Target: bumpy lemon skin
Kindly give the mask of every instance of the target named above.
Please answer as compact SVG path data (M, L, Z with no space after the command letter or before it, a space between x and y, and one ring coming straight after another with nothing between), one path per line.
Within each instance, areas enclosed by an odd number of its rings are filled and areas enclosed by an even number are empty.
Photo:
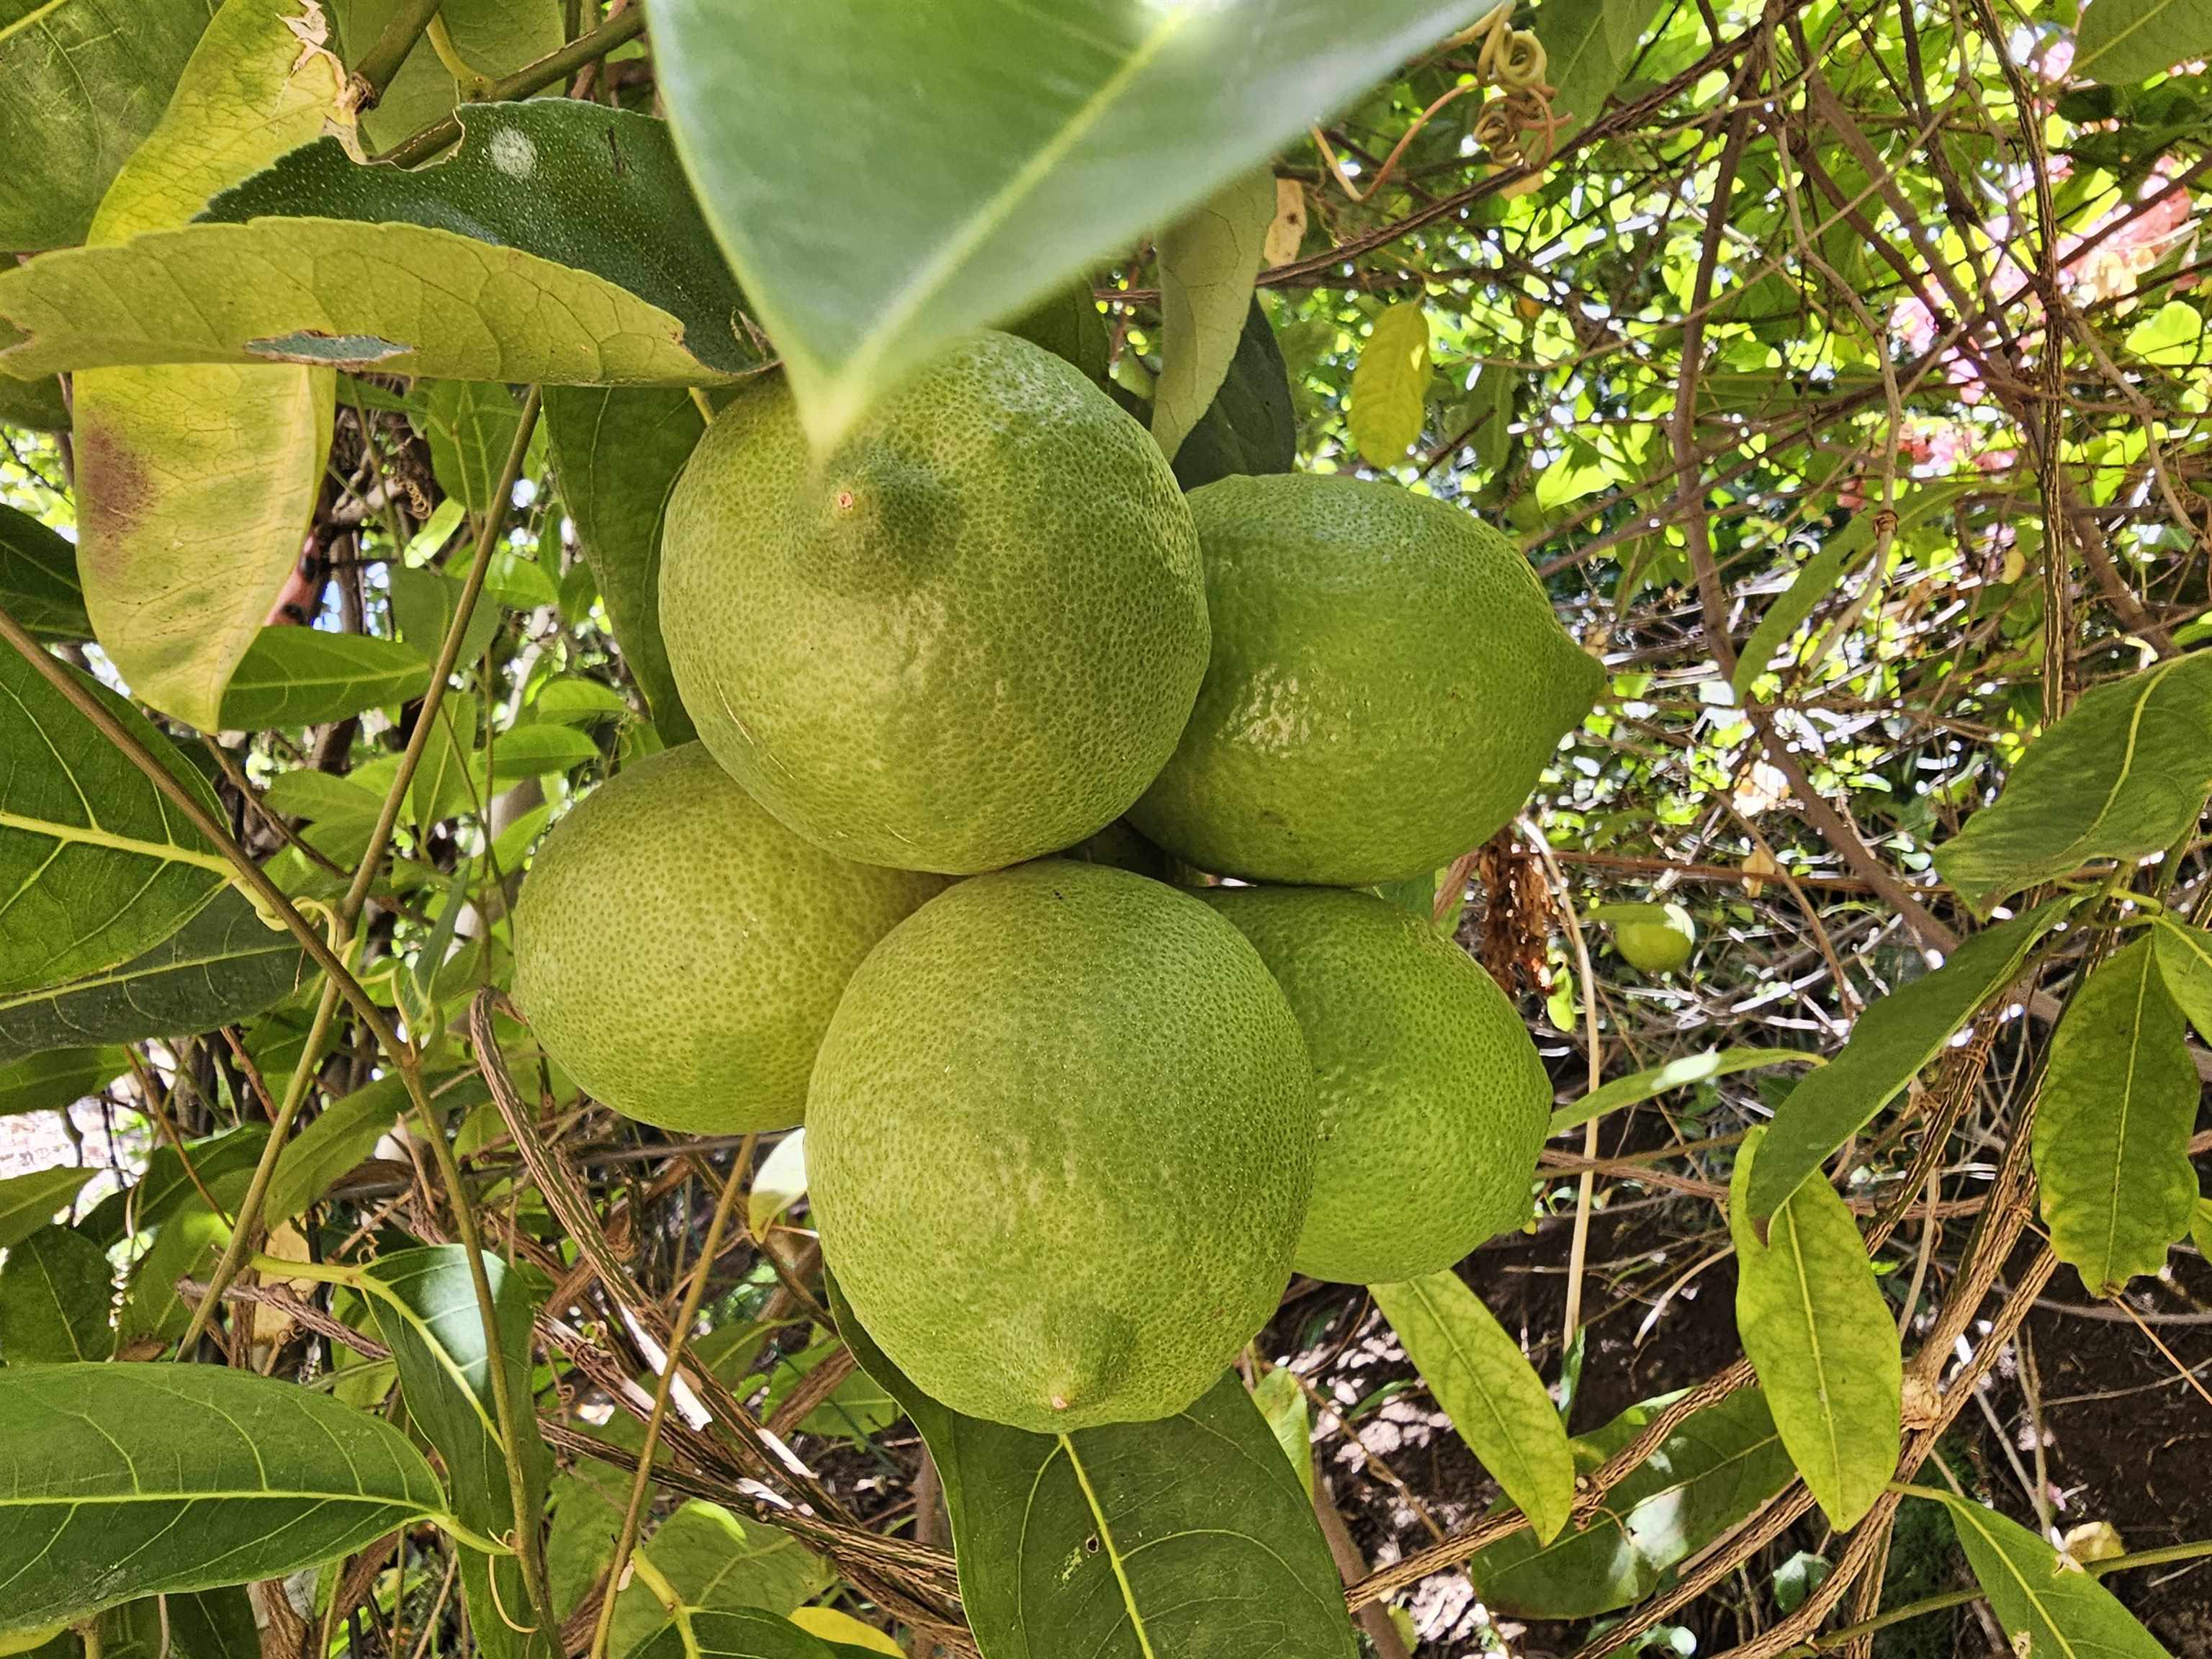
M810 1092L807 1146L811 1200L826 1261L869 1334L922 1390L961 1413L1045 1433L1172 1415L1202 1394L1273 1312L1286 1283L1315 1163L1315 1119L1310 1068L1295 1018L1258 956L1235 929L1187 894L1111 866L1047 860L959 883L879 944L854 978L823 1042Z
M1492 1236L1524 1225L1531 1215L1531 1185L1548 1121L1553 1086L1523 1022L1487 971L1425 921L1369 894L1320 888L1218 887L1198 894L1253 942L1297 1016L1315 1072L1319 1142L1315 1182L1293 1264L1299 1272L1328 1280L1367 1284L1399 1282L1449 1267Z
M1512 543L1463 510L1386 483L1328 475L1224 477L1189 496L1205 560L1213 653L1195 708L1175 754L1128 817L1145 836L1198 869L1253 880L1358 887L1382 884L1431 871L1486 840L1519 811L1560 738L1590 709L1603 673L1561 629L1540 581Z
M679 480L669 504L659 580L663 635L684 703L712 753L775 815L818 847L863 862L960 874L991 870L1074 844L1121 815L1157 773L1179 738L1205 670L1209 639L1195 530L1169 466L1146 431L1073 366L1025 340L988 333L957 346L923 368L828 457L812 456L781 380L754 389L716 416Z
M515 1000L547 1052L592 1095L628 1115L665 1128L695 1133L737 1133L788 1127L800 1121L815 1051L848 981L876 941L945 884L941 878L841 860L794 836L747 797L699 744L689 744L634 763L592 793L551 830L532 860L515 911Z

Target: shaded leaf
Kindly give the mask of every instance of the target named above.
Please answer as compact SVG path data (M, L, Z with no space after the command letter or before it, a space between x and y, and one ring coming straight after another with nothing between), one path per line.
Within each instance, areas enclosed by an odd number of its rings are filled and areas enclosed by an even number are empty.
M901 1401L934 1454L951 1519L963 1608L981 1647L995 1659L1059 1659L1071 1652L1172 1659L1352 1658L1355 1648L1335 1570L1306 1496L1240 1379L1231 1372L1185 1411L1166 1419L1045 1437L957 1414L923 1395L872 1343L832 1283L831 1308L858 1361Z
M5 993L50 986L124 962L170 935L209 902L230 876L228 864L140 770L40 673L13 650L0 650L0 893L9 896L0 902L0 1029L7 1023ZM210 812L219 812L208 784L146 720L88 677L69 668Z
M2076 1267L2093 1296L2115 1295L2136 1274L2157 1273L2171 1245L2186 1234L2197 1198L2197 1182L2188 1149L2202 1086L2186 1046L2182 1014L2161 979L2157 944L2142 936L2094 968L2075 991L2051 1041L2032 1137L2040 1208L2055 1255Z
M1314 1478L1310 1407L1297 1376L1286 1367L1279 1367L1266 1373L1252 1389L1252 1396L1310 1501Z
M128 1068L129 1061L121 1048L104 1046L56 1049L30 1055L0 1066L0 1117L63 1108L94 1093Z
M374 1080L331 1103L285 1146L264 1199L264 1212L271 1221L296 1218L323 1197L339 1179L371 1156L376 1145L409 1109L410 1099L402 1079L396 1073ZM471 1072L429 1091L434 1103L448 1110L463 1110L489 1097L479 1074Z
M867 10L734 0L661 0L653 19L660 88L702 204L788 367L803 422L817 447L830 446L878 393L959 335L1009 317L1267 158L1279 143L1365 89L1379 75L1468 20L1465 3L1383 0L1351 12L1318 0L1241 0L1164 7L1138 0L1075 0L1048 9L1008 7L982 1Z
M1743 1389L1686 1419L1646 1461L1609 1492L1589 1524L1542 1545L1524 1530L1477 1552L1468 1565L1468 1575L1490 1607L1519 1617L1569 1619L1592 1617L1632 1605L1657 1589L1674 1568L1753 1512L1787 1484L1795 1472L1759 1389ZM1588 1474L1629 1443L1669 1401L1662 1398L1632 1407L1601 1429L1573 1443L1578 1472Z
M96 1171L77 1166L62 1166L0 1178L0 1249L13 1246L50 1223L57 1212L67 1206Z
M2013 769L1998 800L1970 817L1961 832L1935 852L1936 866L1979 913L2007 896L2099 860L2134 860L2166 848L2197 823L2212 789L2212 650L2169 659L2129 678L2086 692L2066 716L2033 742Z
M461 581L429 568L394 568L388 574L392 617L404 643L428 663L435 664L464 588ZM479 662L501 619L498 605L484 602L481 595L469 618L455 665L459 671Z
M2159 915L2152 932L2160 973L2166 988L2202 1040L2212 1041L2212 934L2181 921L2168 912Z
M2206 0L2099 0L2081 10L2071 69L2075 76L2113 86L2143 81L2184 61L2212 54L2212 4Z
M475 748L479 717L478 705L471 696L457 696L442 698L434 714L431 734L423 749L409 793L409 811L418 830L425 830L447 817L480 805L480 781L473 775L470 762Z
M2009 986L2038 940L2067 915L2074 901L2063 896L1965 940L1942 967L1875 1000L1861 1014L1844 1049L1798 1085L1775 1114L1746 1196L1751 1220L1762 1223L1834 1152L1895 1098L1985 1002Z
M221 705L220 726L232 731L256 731L325 724L420 696L428 687L427 666L420 653L394 640L296 626L262 628L231 676Z
M1650 0L1545 0L1533 27L1547 50L1547 77L1555 88L1551 102L1554 113L1565 118L1562 137L1595 118L1632 64L1639 37L1658 8Z
M2060 1556L2048 1542L1989 1507L1938 1490L1916 1488L1917 1492L1943 1504L1978 1584L2017 1652L2038 1656L2099 1656L2099 1659L2172 1659L2165 1648L2094 1578Z
M188 1190L159 1226L151 1246L135 1263L118 1317L119 1334L124 1343L150 1342L165 1346L185 1334L196 1309L179 1287L179 1279L207 1280L234 1234L231 1218L251 1177L246 1170L232 1170L217 1178L203 1172L202 1179L222 1208L212 1207L195 1189Z
M0 1369L0 1582L9 1584L0 1630L23 1630L72 1620L155 1592L192 1590L282 1576L356 1549L397 1528L443 1516L444 1497L423 1458L391 1426L311 1390L219 1366L89 1364Z
M162 1224L184 1205L197 1199L198 1190L173 1146L161 1146L149 1157L145 1171L137 1182L100 1200L75 1229L106 1249L122 1241L131 1231L149 1231ZM258 1123L245 1125L185 1144L201 1182L219 1192L234 1184L233 1177L253 1169L268 1139L267 1127Z
M91 629L76 569L76 547L57 532L15 508L0 502L0 605L33 634L48 638L81 641L90 637Z
M1425 307L1417 301L1392 305L1376 318L1362 348L1351 380L1347 428L1358 454L1373 466L1385 467L1399 464L1422 434L1431 372L1429 325Z
M1738 1261L1736 1321L1745 1351L1757 1371L1770 1411L1794 1462L1834 1527L1845 1530L1856 1525L1892 1480L1900 1441L1902 1366L1898 1333L1848 1205L1824 1179L1801 1183L1769 1219L1763 1242L1745 1198L1766 1132L1754 1127L1741 1144L1731 1186L1729 1215Z
M1550 1541L1565 1524L1574 1499L1575 1471L1564 1425L1548 1394L1518 1345L1456 1273L1446 1270L1400 1284L1370 1285L1369 1290L1442 1409L1449 1416L1461 1437L1530 1520L1540 1541Z
M44 989L0 997L0 1063L51 1048L122 1042L205 1030L258 1014L307 981L313 964L292 933L269 928L244 895L227 888L171 937L128 962Z
M105 1252L78 1231L50 1224L11 1244L0 1271L0 1360L9 1366L106 1360L115 1350L115 1334L111 1322L112 1269Z
M1233 179L1162 233L1158 247L1163 321L1160 374L1155 387L1151 429L1170 461L1221 389L1251 305L1254 280L1261 264L1263 242L1276 207L1273 173L1265 169Z
M1816 1067L1826 1063L1826 1057L1813 1052L1765 1048L1703 1050L1612 1081L1553 1113L1547 1133L1555 1136L1626 1105L1640 1103L1672 1090L1749 1071L1795 1064Z
M155 125L215 7L210 0L8 0L0 6L0 152L18 162L0 171L0 248L27 251L79 242L116 172Z
M1280 349L1263 307L1255 299L1249 307L1227 374L1212 401L1183 442L1173 463L1178 483L1188 492L1224 476L1287 472L1293 469L1297 455L1297 421L1289 382Z
M483 76L504 76L562 46L564 38L559 0L444 0L438 12L459 60ZM419 39L362 120L362 135L372 148L387 149L456 110L468 95L428 40ZM349 57L356 58L373 45L399 5L399 0L333 0L332 8Z
M435 479L447 497L462 501L472 522L480 522L489 509L520 422L520 410L509 390L503 385L442 380L431 384L420 425L428 442Z
M757 1524L747 1525L719 1504L692 1499L664 1522L641 1549L692 1613L754 1611L778 1620L835 1581L831 1568L789 1534ZM667 1616L642 1579L633 1578L617 1601L609 1650L627 1653L658 1630Z
M143 1599L109 1611L100 1620L101 1659L261 1659L261 1648L252 1604L242 1585Z
M896 1423L902 1413L898 1402L865 1370L856 1370L840 1382L798 1425L803 1432L860 1442ZM786 1398L817 1365L828 1360L843 1346L831 1335L795 1353L779 1356L769 1373L769 1389L762 1407L763 1417L772 1416Z

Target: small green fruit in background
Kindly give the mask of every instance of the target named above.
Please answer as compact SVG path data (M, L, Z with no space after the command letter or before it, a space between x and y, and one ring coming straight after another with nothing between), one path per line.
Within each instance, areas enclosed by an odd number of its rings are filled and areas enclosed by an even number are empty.
M1618 903L1594 908L1590 917L1610 927L1616 953L1641 973L1656 975L1677 971L1687 963L1696 945L1697 931L1693 920L1681 904L1666 903Z
M1048 860L959 884L919 911L880 944L854 977L822 1046L809 1098L807 1156L811 1200L826 1261L867 1332L919 1388L958 1412L1046 1433L1170 1415L1200 1396L1273 1312L1287 1281L1315 1164L1315 1110L1309 1063L1295 1018L1260 957L1237 931L1188 894L1109 866Z
M1213 646L1204 684L1175 756L1128 816L1139 830L1191 866L1248 879L1356 887L1375 885L1432 871L1486 839L1521 808L1561 737L1589 711L1602 672L1565 633L1536 575L1511 542L1461 509L1389 484L1338 477L1283 475L1221 478L1189 496L1204 556Z
M1395 1283L1449 1267L1487 1238L1528 1220L1531 1184L1551 1110L1552 1084L1520 1016L1486 969L1422 918L1365 893L1322 889L1212 887L1198 895L1249 938L1281 987L1303 1030L1316 1078L1321 1139L1313 1190L1294 1264L1300 1273L1355 1283Z
M684 706L714 756L777 817L819 847L868 863L963 874L995 868L1070 846L1115 818L1135 799L1175 748L1205 670L1209 634L1195 532L1170 468L1147 433L1077 369L1029 341L993 333L957 346L922 370L827 458L813 457L780 380L748 392L712 422L670 498L659 581L663 635Z
M637 761L592 792L545 837L525 879L515 914L515 998L545 1050L592 1095L633 1118L688 1133L737 1133L789 1127L800 1121L815 1051L848 978L877 940L945 884L938 877L850 864L795 836L757 805L696 743Z

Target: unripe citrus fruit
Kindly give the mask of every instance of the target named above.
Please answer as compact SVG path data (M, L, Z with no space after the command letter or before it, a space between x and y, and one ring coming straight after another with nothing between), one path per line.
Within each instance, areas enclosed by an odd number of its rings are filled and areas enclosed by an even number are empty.
M1648 975L1663 975L1683 968L1693 952L1697 937L1694 921L1680 903L1637 903L1599 905L1591 913L1592 918L1609 925L1616 952L1632 967Z
M1601 671L1563 631L1535 575L1511 543L1463 511L1389 484L1334 477L1224 477L1189 496L1204 554L1213 644L1211 662L1191 720L1172 758L1129 816L1139 831L1200 869L1259 880L1365 887L1433 870L1485 840L1520 809L1560 738L1589 710Z
M631 1117L684 1133L728 1133L789 1127L801 1121L813 1055L848 980L876 941L945 884L937 877L848 863L793 836L750 799L696 743L645 757L595 790L553 829L533 858L515 912L515 997L546 1051L592 1095Z
M807 1158L811 1200L827 1262L868 1333L921 1389L957 1411L1042 1433L1168 1416L1202 1394L1274 1310L1285 1284L1314 1166L1315 1122L1309 1066L1295 1019L1259 957L1237 931L1188 894L1109 866L1048 860L961 883L918 911L870 953L842 1000L817 1059L808 1106Z
M1320 1142L1314 1186L1293 1265L1316 1278L1358 1283L1393 1283L1444 1269L1496 1233L1522 1225L1530 1216L1530 1186L1548 1121L1553 1088L1519 1014L1484 969L1422 919L1366 893L1317 888L1222 888L1199 894L1250 939L1283 989L1303 1030L1316 1078Z
M821 848L869 863L963 873L994 868L1073 844L1121 814L1173 750L1204 672L1208 635L1195 534L1170 471L1147 433L1072 366L1029 342L995 333L958 345L926 368L827 457L812 457L781 381L750 392L712 422L671 496L659 579L663 632L684 705L713 754L775 816Z

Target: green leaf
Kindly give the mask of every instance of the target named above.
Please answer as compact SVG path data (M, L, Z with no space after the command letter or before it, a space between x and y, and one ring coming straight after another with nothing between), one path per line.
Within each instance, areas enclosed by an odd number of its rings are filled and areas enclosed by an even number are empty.
M1277 473L1292 471L1297 457L1297 420L1285 365L1264 308L1256 299L1248 307L1234 354L1219 391L1178 451L1173 465L1179 485L1187 492L1224 476Z
M479 1535L497 1539L541 1523L551 1459L528 1414L534 1298L525 1276L495 1256L482 1258L493 1295L511 1401L523 1412L525 1490L531 1513L517 1517L494 1404L491 1364L465 1250L458 1245L439 1245L388 1253L362 1270L362 1284L378 1332L392 1350L409 1415L437 1450L444 1465L454 1515ZM493 1656L544 1655L550 1650L549 1637L514 1628L529 1620L531 1603L518 1560L463 1546L460 1577L472 1626L482 1650Z
M2069 912L2073 900L2062 897L1966 939L1942 967L1877 999L1863 1011L1843 1050L1799 1084L1777 1110L1747 1195L1750 1219L1761 1224L1837 1149L1882 1111L1942 1050L1982 1006L2012 983L2033 945Z
M457 580L428 568L392 568L388 575L392 616L404 643L428 663L435 663L457 609L464 585ZM481 597L471 614L455 666L463 671L480 661L501 620L498 605L483 602Z
M1273 172L1263 169L1233 179L1163 233L1158 247L1163 321L1161 370L1155 389L1151 428L1164 453L1172 462L1191 429L1214 400L1224 380L1252 301L1254 281L1261 265L1265 236L1276 209Z
M428 443L435 480L447 496L461 501L472 521L480 522L489 511L520 422L520 410L505 385L442 380L431 384L421 426Z
M2098 0L2082 9L2071 70L2075 76L2109 85L2126 85L2163 72L2183 61L2212 55L2212 0Z
M784 1618L755 1611L718 1611L691 1614L686 1629L671 1620L646 1641L627 1650L616 1644L610 1651L626 1652L630 1659L848 1659L848 1655L867 1659L866 1653L845 1644L826 1643Z
M1073 0L1049 8L1010 8L979 0L867 9L743 0L659 0L653 21L661 92L706 214L783 356L807 432L817 447L830 447L877 395L959 335L1010 317L1268 158L1277 146L1468 19L1467 0L1383 0L1352 10L1318 0L1228 0L1164 6L1141 0Z
M483 76L501 77L557 48L564 42L559 0L443 0L439 14L459 61ZM471 91L459 84L428 40L419 40L362 121L362 132L371 148L387 149L456 110ZM399 0L334 0L331 9L349 56L356 59L372 46L399 5Z
M106 1364L0 1369L0 1581L9 1585L0 1631L31 1629L79 1618L142 1596L277 1577L348 1553L402 1526L444 1519L444 1497L423 1457L392 1427L309 1389L219 1366Z
M371 708L397 704L421 696L428 686L427 665L420 654L398 641L304 627L280 626L262 629L231 676L221 705L220 726L233 732L289 729L337 721Z
M1806 1181L1772 1214L1763 1242L1745 1198L1766 1130L1753 1128L1741 1146L1728 1208L1738 1261L1736 1322L1745 1351L1757 1371L1772 1416L1795 1463L1833 1526L1844 1531L1856 1525L1887 1486L1894 1471L1900 1437L1902 1368L1898 1332L1848 1205L1824 1179Z
M103 1199L78 1223L76 1230L106 1249L119 1243L134 1230L144 1233L158 1227L199 1194L174 1147L161 1146L150 1155L145 1172L136 1183ZM266 1143L269 1132L264 1125L247 1124L185 1144L202 1182L220 1194L240 1172L251 1172Z
M0 1064L48 1049L122 1042L202 1031L258 1014L305 983L312 970L311 960L290 933L270 929L242 893L224 890L179 931L131 961L44 989L0 997Z
M1826 1057L1811 1052L1765 1048L1707 1049L1609 1082L1553 1114L1547 1134L1555 1136L1626 1105L1640 1103L1672 1090L1746 1072L1794 1064L1817 1067L1826 1063Z
M1297 1376L1286 1367L1278 1367L1264 1375L1252 1390L1253 1398L1310 1501L1313 1492L1314 1469L1310 1407Z
M696 733L678 697L660 630L658 583L662 516L670 491L705 427L690 396L682 391L552 389L544 398L544 417L560 489L630 673L648 704L656 727L669 744L689 741Z
M2052 1038L2032 1138L2040 1209L2057 1258L2075 1267L2093 1296L2116 1295L2135 1275L2157 1273L2171 1245L2187 1234L2198 1190L2188 1150L2202 1086L2186 1047L2182 1013L2162 981L2155 940L2143 936L2092 969L2075 991Z
M1747 1387L1689 1418L1649 1458L1608 1492L1589 1524L1542 1545L1523 1530L1477 1552L1467 1569L1481 1598L1492 1609L1522 1618L1583 1619L1626 1607L1654 1593L1678 1565L1755 1511L1791 1479L1793 1468L1759 1389ZM1637 1405L1597 1431L1573 1442L1577 1470L1587 1474L1628 1444L1671 1397Z
M957 1414L923 1395L872 1344L832 1283L830 1308L857 1360L902 1403L936 1459L951 1524L963 1609L981 1648L995 1659L1060 1659L1068 1653L1174 1656L1178 1659L1352 1659L1354 1642L1334 1567L1306 1495L1239 1378L1231 1372L1185 1411L1166 1419L1045 1437Z
M2191 1238L2200 1255L2212 1261L2212 1197L2200 1196L2193 1212L2191 1226Z
M234 1233L230 1220L251 1177L248 1171L234 1170L220 1179L201 1176L222 1208L212 1207L194 1190L188 1192L159 1227L151 1247L136 1261L118 1320L120 1338L126 1346L148 1341L163 1346L185 1334L195 1310L178 1286L180 1279L206 1280Z
M110 1611L100 1619L101 1659L262 1659L259 1638L251 1601L243 1586L229 1586L212 1590L142 1599Z
M33 1171L0 1180L0 1249L14 1245L49 1224L56 1212L69 1204L96 1171L82 1167L66 1166Z
M2170 913L2160 914L2152 931L2158 965L2166 989L2202 1039L2212 1042L2212 933L2183 922Z
M0 153L19 160L0 172L0 248L31 251L81 241L116 171L159 120L214 7L204 0L4 0L0 6Z
M1565 1526L1574 1499L1575 1470L1564 1425L1552 1399L1519 1346L1455 1273L1446 1270L1400 1284L1370 1285L1370 1291L1439 1406L1449 1417L1462 1439L1530 1520L1539 1540L1548 1542Z
M2063 1557L2046 1541L1988 1506L1936 1489L1915 1489L1919 1494L1942 1503L1950 1515L1960 1543L1990 1607L2017 1653L2073 1659L2172 1659L2166 1650L2097 1580Z
M26 382L0 372L0 425L59 433L69 430L71 422L58 377L41 377Z
M453 815L479 806L479 781L472 775L470 761L475 748L479 714L478 704L470 696L449 696L441 700L435 712L433 728L410 787L409 809L416 827L422 830Z
M50 986L114 965L159 943L203 908L230 877L228 862L131 763L37 670L12 650L0 650L0 1025L6 1022L7 993ZM85 674L67 668L212 812L220 814L208 784L146 720Z
M2108 859L2129 862L2167 848L2197 822L2212 787L2212 649L2169 659L2129 678L2085 693L2068 715L2032 743L2013 769L1997 801L1970 817L1962 832L1936 851L1936 866L1977 911L2040 881L2070 874L2084 863Z
M335 404L331 374L291 367L115 368L77 375L74 386L81 575L94 635L137 698L206 731L217 728L223 687L295 571L321 488ZM317 47L319 14L295 16L264 0L225 0L186 66L163 118L118 173L94 219L88 240L104 246L184 223L214 192L323 129L334 112L345 76L335 56Z
M110 1318L113 1274L105 1251L81 1233L50 1224L11 1244L0 1271L0 1360L10 1366L106 1360L114 1352L115 1334Z
M1369 464L1381 468L1398 465L1421 434L1431 372L1429 324L1424 306L1417 301L1392 305L1376 319L1352 375L1347 427L1356 450Z
M563 772L600 758L599 749L589 735L571 726L547 722L532 722L495 734L491 741L491 769L489 781L494 789L523 779Z
M629 713L631 706L618 690L594 680L578 677L562 677L544 683L529 705L529 714L538 720L591 726L606 718L619 718Z
M402 1079L395 1073L377 1079L332 1103L285 1146L264 1199L264 1213L272 1221L295 1218L321 1199L338 1179L369 1157L376 1145L409 1109L409 1098ZM460 1110L489 1097L478 1075L471 1073L433 1092L434 1103Z
M1547 53L1547 77L1555 88L1551 101L1554 113L1566 118L1561 137L1595 119L1633 62L1641 33L1657 9L1651 0L1544 0L1533 25Z
M753 1611L778 1619L826 1589L835 1577L830 1565L789 1535L757 1523L747 1525L719 1504L692 1499L669 1517L647 1541L642 1551L693 1613ZM609 1651L629 1652L658 1630L667 1616L644 1583L634 1577L617 1599Z
M895 1424L902 1413L899 1404L866 1371L857 1370L842 1381L798 1425L802 1432L860 1443ZM789 1394L816 1368L843 1346L833 1335L796 1352L779 1357L769 1372L769 1390L761 1407L763 1418L772 1416Z
M69 540L28 514L0 502L0 605L30 632L43 637L77 641L91 637L76 571L76 549Z
M110 1080L129 1069L125 1050L113 1046L61 1048L32 1054L0 1066L0 1117L62 1108L98 1091Z

